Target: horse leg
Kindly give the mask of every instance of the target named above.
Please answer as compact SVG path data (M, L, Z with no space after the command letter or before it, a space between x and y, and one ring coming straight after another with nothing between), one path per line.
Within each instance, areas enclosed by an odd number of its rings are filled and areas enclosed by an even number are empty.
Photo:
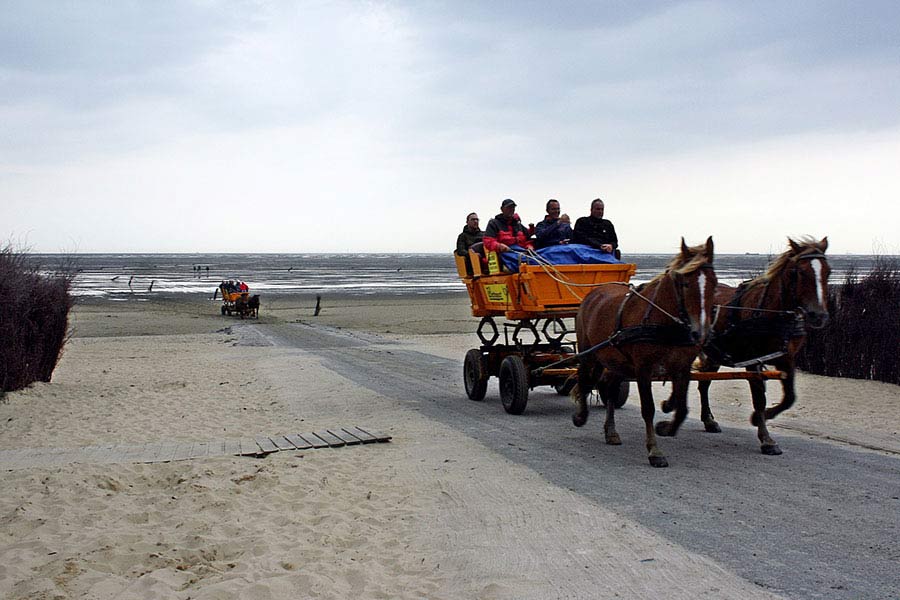
M641 404L641 412L645 425L645 436L649 462L654 467L667 467L668 463L663 453L659 450L653 425L655 410L652 394L651 379L645 374L641 374L637 380L637 384L639 392Z
M577 384L573 390L572 394L575 400L576 410L572 418L573 422L576 427L581 427L587 422L589 414L587 396L595 386L594 371L596 360L593 356L586 356L580 360L577 372Z
M795 371L793 361L791 361L780 368L785 374L785 379L782 380L783 397L780 403L770 408L766 409L765 414L766 419L770 420L774 418L783 411L791 407L796 400L795 385Z
M621 439L616 430L614 417L615 409L615 398L611 397L606 404L606 419L604 425L605 440L608 445L622 445ZM606 382L608 389L614 390L618 390L622 382L621 378L615 377L609 377Z
M686 418L688 413L687 400L687 395L689 383L689 374L676 376L672 380L672 391L669 400L670 408L674 408L675 413L671 421L661 421L656 424L655 428L656 434L660 436L673 437L676 435L677 431Z
M769 435L766 425L766 403L765 380L752 379L748 381L750 386L754 411L751 420L757 427L758 431L758 436L761 446L761 452L766 455L780 455L782 452L777 443Z
M701 413L700 417L706 432L715 433L720 433L721 429L715 419L710 407L709 398L709 391L712 381L698 381L698 388L701 404ZM701 372L717 372L720 366L712 363L704 363L701 367Z

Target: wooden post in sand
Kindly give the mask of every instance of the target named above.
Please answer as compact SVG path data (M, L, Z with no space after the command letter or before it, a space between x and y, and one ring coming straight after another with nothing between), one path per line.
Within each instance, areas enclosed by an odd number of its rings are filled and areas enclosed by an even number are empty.
M318 316L320 312L320 308L321 296L317 294L316 300L316 304L314 312L314 316Z

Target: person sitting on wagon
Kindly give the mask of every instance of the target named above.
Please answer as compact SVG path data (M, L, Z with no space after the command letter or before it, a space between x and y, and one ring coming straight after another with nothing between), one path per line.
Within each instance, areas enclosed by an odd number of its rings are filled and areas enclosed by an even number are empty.
M575 224L572 241L574 243L587 245L607 253L617 254L618 242L617 236L613 225L609 220L603 219L605 205L602 199L598 198L591 201L590 216L579 218Z
M530 232L522 225L521 220L515 212L516 204L512 199L504 199L501 204L501 212L490 220L484 232L483 242L485 251L508 252L511 246L518 246L524 249L533 249L533 244L529 238Z
M243 293L245 292L249 292L249 287L245 282L241 281L239 285L239 291Z
M570 243L573 233L568 214L560 214L560 203L554 199L547 200L546 209L547 215L542 221L537 224L535 232L535 246L540 249L551 246Z
M456 248L456 254L460 256L467 256L469 248L483 240L484 233L479 226L479 216L474 212L467 214L466 224L457 239Z

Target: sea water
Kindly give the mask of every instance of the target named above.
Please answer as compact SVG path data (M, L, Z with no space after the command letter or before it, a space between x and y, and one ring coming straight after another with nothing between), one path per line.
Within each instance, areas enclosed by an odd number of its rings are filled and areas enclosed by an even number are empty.
M453 256L449 254L411 254L77 254L73 255L37 254L29 257L47 271L68 267L76 273L72 290L75 295L123 299L131 297L146 298L162 294L192 294L212 296L222 280L246 281L252 293L264 295L293 294L389 295L465 293L465 287L458 277ZM715 269L720 282L734 285L763 273L773 256L761 254L726 255L716 254ZM867 255L834 255L828 257L832 270L831 283L841 283L848 274L863 275L874 266L878 257ZM646 281L663 270L672 255L654 254L632 254L622 258L637 265L636 283Z

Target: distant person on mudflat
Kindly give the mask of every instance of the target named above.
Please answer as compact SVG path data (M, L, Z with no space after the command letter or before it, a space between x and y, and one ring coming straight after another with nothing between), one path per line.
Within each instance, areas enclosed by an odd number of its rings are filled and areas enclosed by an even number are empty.
M521 220L515 211L516 203L511 199L504 199L501 204L501 212L490 220L484 232L483 243L486 251L509 252L510 246L517 245L526 249L534 248L529 238L530 232L522 225Z
M549 199L546 205L546 212L547 214L543 220L537 224L535 231L535 244L536 248L543 248L551 246L570 243L573 233L569 216L566 214L560 214L561 209L558 201L554 199Z
M615 253L618 247L618 241L614 226L609 220L603 218L605 206L603 200L598 198L592 201L589 216L577 219L574 229L572 242L590 246L604 252Z
M479 218L477 214L473 212L467 215L466 224L457 239L456 246L456 254L460 256L466 256L470 247L477 243L482 242L484 234L479 225Z

